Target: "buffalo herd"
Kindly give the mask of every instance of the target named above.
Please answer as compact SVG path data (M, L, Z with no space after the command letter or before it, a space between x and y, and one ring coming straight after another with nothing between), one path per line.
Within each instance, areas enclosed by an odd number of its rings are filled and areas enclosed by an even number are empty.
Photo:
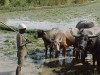
M38 30L37 32L38 38L42 38L44 42L45 50L45 58L47 58L47 53L48 49L50 53L50 58L52 55L52 51L55 50L55 57L57 58L60 52L60 50L62 50L62 54L65 58L66 54L66 50L69 46L73 46L73 55L74 55L76 59L80 58L83 64L86 60L84 59L86 58L88 53L91 53L92 55L93 64L94 66L96 61L97 63L97 67L95 68L98 68L96 69L100 71L100 27L93 24L95 23L86 21L81 21L75 26L77 27L66 29L64 29L54 28L50 30L46 31L42 30Z

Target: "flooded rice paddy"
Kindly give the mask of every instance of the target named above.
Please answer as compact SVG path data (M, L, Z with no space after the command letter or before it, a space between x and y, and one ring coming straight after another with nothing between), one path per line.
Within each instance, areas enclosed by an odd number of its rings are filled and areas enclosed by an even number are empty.
M84 66L80 61L76 61L74 57L73 56L73 47L71 47L67 49L67 53L65 59L62 55L62 52L60 53L59 58L49 58L49 51L48 54L48 59L45 59L44 48L44 46L40 47L39 48L39 44L42 44L43 46L43 42L42 39L37 39L37 41L32 43L33 44L28 45L27 49L30 50L27 52L29 52L26 60L24 64L25 64L22 69L22 75L54 75L99 75L95 70L95 69L92 65L92 60L91 54L88 55L87 60L88 61ZM16 43L16 35L14 34L18 34L15 32L1 31L0 36L0 43L0 75L15 75L15 73L17 65L17 59L16 52L17 54ZM54 23L46 21L41 22L37 21L22 20L18 19L10 19L6 21L6 24L11 26L18 27L19 24L23 22L24 23L25 23L29 30L30 29L39 29L48 30L54 28L59 28L66 29L71 27L75 27L75 26L79 21L80 19L85 20L91 20L97 25L98 25L95 21L95 19L91 19L91 15L87 16L85 16L79 19L80 18L76 18L72 20L68 23ZM55 57L55 52L52 53L53 57Z
M49 58L49 51L48 54L48 59L45 59L44 47L42 39L32 39L34 40L32 44L30 44L27 46L28 54L27 58L22 69L22 75L100 75L92 65L92 58L91 54L88 54L88 58L87 56L86 61L87 61L84 66L80 61L79 59L77 62L73 56L73 47L71 47L67 49L67 53L65 59L62 55L62 52L60 53L59 58ZM97 22L97 18L93 12L90 14L87 13L88 7L85 11L85 17L84 15L80 17L80 16L75 18L71 18L69 22L62 21L58 22L53 22L45 20L41 21L39 20L35 21L30 20L29 17L26 16L24 17L17 16L21 18L20 19L15 17L15 14L13 17L15 18L12 18L6 19L5 23L9 26L19 27L17 26L21 23L24 23L27 27L29 29L39 29L48 30L54 28L58 28L65 29L73 27L75 27L77 23L81 20L93 21L95 24L96 25L100 25ZM17 59L16 52L17 54L16 43L16 32L2 31L0 30L0 63L0 75L15 75L15 71L17 66ZM59 16L61 17L60 20L65 16L69 17L65 12L66 9L65 8L63 16ZM51 20L53 16L51 14L50 18ZM54 57L55 53L55 52L53 52L52 54ZM36 16L34 13L36 19L37 16L38 18L38 13ZM84 13L82 8L82 12L79 14ZM41 13L39 17L40 19L41 17ZM10 14L12 15L13 13L11 12ZM98 9L96 11L100 9L98 8ZM44 13L43 13L44 15L46 14ZM85 9L84 6L83 8ZM72 8L71 11L73 10ZM32 17L34 18L33 15ZM99 5L97 6L99 7ZM92 7L94 7L93 5ZM91 12L90 10L89 12ZM58 17L57 19L59 19Z
M24 64L25 64L22 69L22 75L99 75L99 74L92 65L92 59L91 54L89 54L86 60L88 61L84 66L80 61L79 59L77 62L73 56L73 47L71 47L67 49L67 53L65 59L62 55L62 52L60 53L59 58L49 58L49 51L48 54L48 59L45 59L44 47L42 39L35 39L35 43L33 40L33 43L28 45L27 48L28 52L29 52L26 60ZM16 35L14 34L18 34L16 32L2 31L0 33L0 38L3 38L1 39L0 40L0 71L0 75L15 75L15 73L17 65L17 59L16 52L17 54L16 43ZM59 28L66 29L71 27L75 27L75 26L79 21L81 19L76 18L71 21L72 22L66 23L54 23L46 21L41 22L37 21L22 20L18 19L10 19L6 21L6 24L11 26L18 27L18 24L23 22L24 23L25 23L29 30L30 29L39 29L48 30L54 28ZM82 18L82 19L87 20L91 20L97 25L98 25L95 21L95 19L91 19L91 15L83 17ZM52 53L53 57L55 57L55 52Z
M29 52L26 60L22 69L22 75L52 75L50 74L55 75L99 75L98 73L92 65L92 61L91 58L92 58L91 54L88 54L88 57L85 59L88 61L84 66L80 61L79 59L77 62L73 56L73 47L71 47L67 49L67 53L65 59L62 55L62 51L60 52L59 57L59 58L49 58L49 51L48 54L48 59L45 59L45 57L44 48L39 48L36 50L32 47L31 49L27 48L28 50L33 49L33 50L27 52ZM16 41L15 36L16 38L15 32L11 32L1 31L3 33L0 33L0 37L4 38L1 40L0 41L1 44L0 49L0 75L15 75L15 71L17 66L17 57L16 55L17 51L16 47L13 46L16 46ZM52 54L53 57L54 57L55 53L54 51ZM29 46L33 46L31 43ZM43 44L42 41L41 44ZM40 38L39 40L41 40Z

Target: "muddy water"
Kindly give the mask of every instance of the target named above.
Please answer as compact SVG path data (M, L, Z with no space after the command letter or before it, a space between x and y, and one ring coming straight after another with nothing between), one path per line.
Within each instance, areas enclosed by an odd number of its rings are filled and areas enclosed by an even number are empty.
M44 51L42 50L37 51L33 51L32 53L28 55L28 57L25 62L25 64L22 69L22 75L99 75L94 69L92 65L91 64L91 55L88 55L87 60L90 62L85 64L87 65L81 65L83 64L79 62L81 61L75 61L75 60L72 54L73 53L72 51L72 47L67 50L67 56L68 57L64 58L63 59L62 52L60 53L59 58L55 59L56 58L49 58L49 51L48 54L48 59L45 59L44 55ZM0 40L0 45L1 43L0 50L0 75L15 75L15 71L17 66L16 48L14 51L12 48L9 47L12 45L13 47L13 44L10 44L8 43L12 43L8 41L12 41L15 42L16 37L15 39L16 34L15 36L16 33L2 33L4 34L0 34L0 38L3 38L1 39ZM63 28L67 29L65 28L75 27L76 24L81 20L90 20L97 24L95 20L96 19L91 16L93 15L86 15L88 16L84 16L80 18L76 18L69 21L71 22L65 23L67 22L54 23L46 21L41 22L39 21L32 21L24 19L9 19L6 21L7 25L9 25L13 26L18 27L18 24L23 22L24 23L25 23L29 30L30 29L45 29L60 28L65 29ZM9 52L12 52L16 53L9 56L5 55L5 53L11 53ZM55 52L54 54L54 51L52 55L54 56ZM5 44L6 41L8 44ZM8 37L10 36L12 35L12 37Z
M57 23L46 21L41 21L43 22L37 21L31 21L27 19L24 19L27 17L24 18L23 16L23 19L16 19L18 18L14 19L8 19L6 22L6 24L11 26L18 27L18 26L20 23L24 23L27 27L29 29L46 29L59 28L63 29L75 27L77 23L81 20L93 21L95 24L95 25L99 25L98 24L96 21L95 17L93 17L93 14L89 14L85 16L72 19L68 22L62 22L64 21Z
M69 50L67 50L67 57L64 58L62 55L62 54L63 53L59 54L59 58L49 58L49 52L48 55L48 59L44 59L44 53L42 52L39 53L39 52L35 54L34 52L33 55L34 56L32 56L34 60L35 63L43 65L39 68L42 68L40 74L43 75L52 75L50 74L55 75L99 75L95 69L92 65L92 58L91 54L88 54L88 57L86 59L87 62L83 65L79 59L77 62L73 56L72 52L72 48L69 48Z
M64 58L62 55L62 51L60 52L59 57L60 58L49 58L49 51L48 54L48 59L45 59L44 56L44 52L42 51L36 52L36 51L31 54L33 55L30 55L33 60L35 64L38 64L41 65L37 67L40 68L41 68L40 75L52 75L50 74L55 75L99 75L99 74L95 69L93 65L92 67L93 62L92 64L92 55L90 54L89 53L86 59L87 62L83 65L80 60L76 61L75 57L74 59L72 52L73 54L73 47L69 47L71 48L67 49L67 54L65 55L68 55ZM54 55L52 52L53 56L54 57Z
M27 58L25 62L23 67L22 68L22 75L99 75L94 69L91 62L92 61L91 59L91 55L89 54L86 60L89 62L84 65L81 65L83 64L79 62L81 61L76 61L74 58L72 52L73 54L73 47L71 47L67 49L67 57L64 58L62 55L62 49L59 55L59 58L49 58L49 51L48 54L48 59L45 59L45 57L44 50L34 50L30 53L29 53ZM15 33L11 33L13 32L9 33L0 33L2 40L0 40L1 44L4 48L1 48L1 45L0 48L0 75L15 75L15 73L17 65L17 57L16 55L17 51L16 53L17 50L13 48L10 47L14 45L15 44L11 44L11 41L14 41L16 44L15 39L15 35L16 37ZM55 52L52 53L53 57L54 57ZM9 54L11 52L14 52L11 54ZM7 43L9 44L5 44L5 42ZM8 54L8 55L6 54L4 53L8 53ZM10 41L7 41L8 40Z
M16 43L16 35L15 34L17 33L13 32L8 32L0 31L0 39L1 37L0 42L0 75L15 75L15 73L17 65L17 57L16 52L17 54ZM39 75L39 73L41 70L41 68L37 68L41 65L39 64L37 64L33 63L33 59L32 59L28 56L24 64L25 64L22 68L22 75Z

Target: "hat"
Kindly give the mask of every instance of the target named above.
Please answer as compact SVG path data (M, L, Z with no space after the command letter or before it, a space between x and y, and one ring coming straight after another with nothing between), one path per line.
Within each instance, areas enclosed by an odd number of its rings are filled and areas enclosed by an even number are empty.
M19 24L18 29L26 29L27 28L25 24L24 23L20 23L22 24Z

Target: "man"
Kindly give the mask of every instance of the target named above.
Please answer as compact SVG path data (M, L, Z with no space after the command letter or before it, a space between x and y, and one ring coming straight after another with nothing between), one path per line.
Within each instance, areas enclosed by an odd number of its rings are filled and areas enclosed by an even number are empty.
M21 75L21 68L23 65L23 63L27 54L26 45L26 44L31 43L31 42L24 37L24 34L26 30L26 26L22 23L23 24L20 24L18 28L19 28L19 33L17 35L17 39L16 37L17 41L17 49L18 49L17 53L18 61L18 65L16 71L16 75Z

